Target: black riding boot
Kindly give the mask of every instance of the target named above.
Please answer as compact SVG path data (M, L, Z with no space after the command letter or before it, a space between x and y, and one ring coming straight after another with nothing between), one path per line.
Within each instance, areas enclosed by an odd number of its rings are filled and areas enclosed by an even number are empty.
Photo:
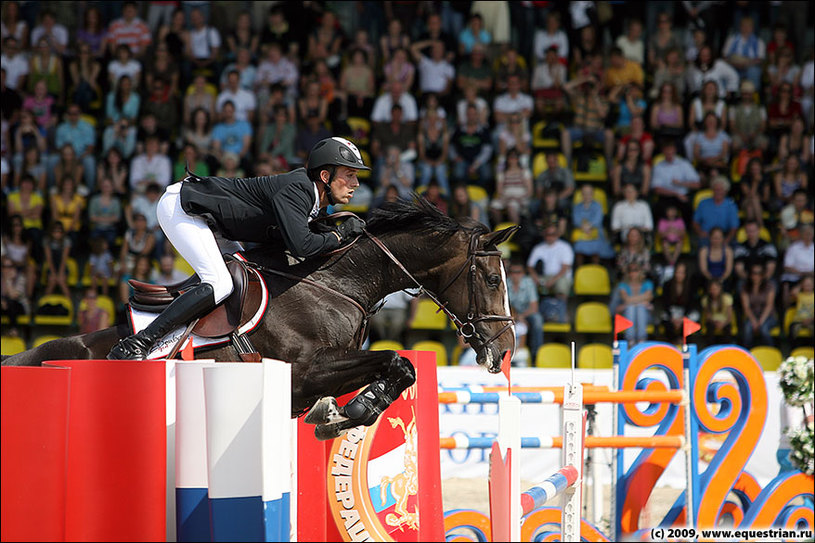
M152 349L156 342L176 328L187 324L193 320L203 316L216 307L213 288L209 283L202 283L189 290L176 299L152 322L145 329L118 342L111 350L107 357L109 359L132 360L144 360Z

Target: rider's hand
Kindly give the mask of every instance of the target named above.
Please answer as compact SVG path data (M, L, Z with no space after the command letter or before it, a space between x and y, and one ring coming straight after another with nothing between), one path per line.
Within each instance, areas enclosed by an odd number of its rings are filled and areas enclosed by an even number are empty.
M340 242L343 244L348 242L354 239L363 233L364 228L366 224L365 221L356 216L352 216L347 219L336 228L341 237Z

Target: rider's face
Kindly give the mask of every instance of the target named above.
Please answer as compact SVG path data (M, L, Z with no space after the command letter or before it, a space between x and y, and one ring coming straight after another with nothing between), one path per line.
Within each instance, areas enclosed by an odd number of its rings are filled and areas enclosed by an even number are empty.
M353 192L360 184L356 174L358 170L340 165L337 169L335 177L331 183L330 188L333 197L336 203L347 204L353 196Z

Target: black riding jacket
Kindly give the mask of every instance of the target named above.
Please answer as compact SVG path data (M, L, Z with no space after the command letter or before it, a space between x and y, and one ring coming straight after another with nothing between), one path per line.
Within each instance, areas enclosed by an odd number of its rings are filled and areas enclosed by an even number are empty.
M203 217L210 227L220 232L225 238L236 241L267 243L271 241L282 240L294 257L310 257L338 248L339 244L338 237L331 232L321 233L310 231L309 218L313 218L317 198L314 184L307 176L305 169L300 168L284 174L251 178L229 178L213 177L193 178L183 181L180 197L182 207L188 214Z

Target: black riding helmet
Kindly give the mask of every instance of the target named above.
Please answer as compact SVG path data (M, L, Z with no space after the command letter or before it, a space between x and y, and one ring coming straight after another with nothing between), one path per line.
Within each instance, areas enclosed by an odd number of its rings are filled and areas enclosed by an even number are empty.
M330 174L328 185L333 181L336 171L336 167L343 166L360 170L370 170L370 167L366 166L356 145L349 140L339 137L331 137L320 141L310 151L306 166L309 178L316 182L321 180L319 173L323 168L329 170ZM329 200L333 203L333 197L328 189Z

